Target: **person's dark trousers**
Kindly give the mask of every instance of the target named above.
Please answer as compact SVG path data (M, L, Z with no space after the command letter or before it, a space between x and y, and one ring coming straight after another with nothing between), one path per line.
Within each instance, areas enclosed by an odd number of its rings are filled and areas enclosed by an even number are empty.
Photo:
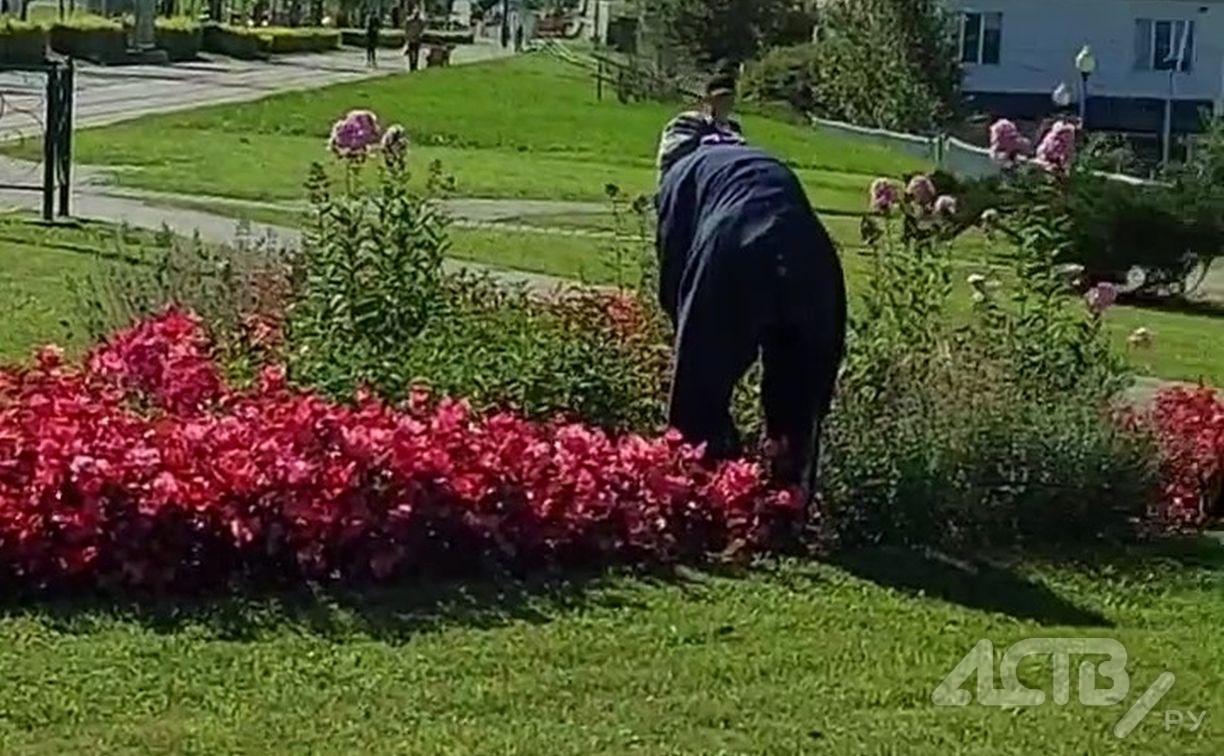
M410 71L418 71L420 56L422 45L419 43L409 43L407 46L407 53Z
M669 423L693 443L705 443L711 459L724 459L742 454L740 438L729 411L735 386L759 357L763 364L762 399L768 439L779 449L772 470L773 483L784 486L802 485L810 495L814 490L819 454L820 425L829 410L843 346L845 319L844 281L833 249L810 249L814 235L798 229L780 229L748 248L723 250L709 254L681 302L677 319L676 361L669 410Z
M373 67L377 67L377 44L371 44L367 41L366 54L366 61L368 66Z

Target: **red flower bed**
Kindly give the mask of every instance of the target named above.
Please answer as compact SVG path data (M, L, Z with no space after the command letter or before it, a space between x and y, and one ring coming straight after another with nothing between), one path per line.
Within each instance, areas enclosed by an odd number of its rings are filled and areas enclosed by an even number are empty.
M198 321L182 313L169 312L122 333L90 354L83 369L64 366L56 349L44 349L35 368L0 370L0 577L28 588L83 586L171 588L220 584L234 577L365 580L419 572L464 572L494 563L517 569L562 564L673 560L736 547L762 546L776 517L792 516L792 496L766 491L758 467L742 461L707 470L697 452L674 437L613 439L582 425L530 422L509 413L475 417L463 403L417 395L408 407L396 410L366 396L350 407L289 389L279 368L267 368L257 389L241 393L224 386Z
M1176 523L1199 524L1210 517L1220 515L1221 492L1224 487L1224 403L1213 390L1206 388L1191 390L1177 388L1159 394L1152 420L1162 451L1164 518Z

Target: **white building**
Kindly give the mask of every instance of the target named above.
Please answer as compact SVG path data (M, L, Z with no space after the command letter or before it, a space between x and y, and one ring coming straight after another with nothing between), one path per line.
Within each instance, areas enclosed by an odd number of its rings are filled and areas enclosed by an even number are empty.
M1163 125L1166 99L1173 99L1173 124L1176 131L1196 131L1204 111L1224 114L1224 0L947 0L959 15L959 48L965 74L963 88L973 107L1002 116L1030 118L1043 116L1052 109L1051 93L1062 83L1078 98L1083 85L1075 62L1077 53L1087 44L1093 51L1097 67L1087 80L1088 120L1095 128L1139 132L1159 132Z

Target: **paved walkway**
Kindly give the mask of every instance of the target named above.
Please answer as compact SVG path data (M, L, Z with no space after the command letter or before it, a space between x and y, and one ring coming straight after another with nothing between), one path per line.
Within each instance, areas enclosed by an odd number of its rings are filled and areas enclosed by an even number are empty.
M78 64L75 116L77 126L106 125L150 114L184 110L204 105L250 101L281 92L308 89L386 75L404 70L405 62L394 50L383 54L384 68L367 69L363 52L346 49L335 53L278 56L268 61L243 61L221 58L163 66L144 65L112 67ZM42 74L0 72L0 142L21 138L41 138L45 82ZM508 54L493 43L457 46L452 59L455 64L471 63Z
M181 208L168 209L136 198L111 196L92 193L80 193L75 198L74 215L85 218L97 218L133 227L157 231L167 229L180 236L189 237L196 235L204 241L217 244L233 244L241 239L260 240L287 248L296 247L300 239L300 231L276 225L238 221L231 217ZM449 270L491 274L510 285L523 285L535 292L546 293L579 285L572 280L532 273L508 270L466 261L449 260L444 264ZM0 211L6 207L6 200L27 199L33 195L9 195L0 191Z

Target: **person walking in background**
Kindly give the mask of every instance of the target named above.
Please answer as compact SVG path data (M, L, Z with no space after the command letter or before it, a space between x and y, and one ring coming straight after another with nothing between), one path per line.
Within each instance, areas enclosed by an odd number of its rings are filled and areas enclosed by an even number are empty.
M844 349L847 309L844 276L836 248L792 170L771 155L740 143L704 142L678 160L667 159L658 199L659 301L675 327L674 371L667 422L693 444L705 444L710 459L732 458L742 453L739 435L729 411L735 386L759 357L763 367L761 394L767 436L765 450L774 484L801 487L807 503L815 493L821 426L829 411Z
M405 48L404 52L408 59L410 71L418 71L420 57L426 24L419 5L414 5L409 10L408 17L405 23Z
M377 67L377 50L379 45L381 28L381 16L379 7L375 6L369 13L367 18L365 43L366 49L366 61L368 66L372 68Z
M515 34L515 51L520 53L523 51L524 43L524 36L525 34L523 25L518 25Z

